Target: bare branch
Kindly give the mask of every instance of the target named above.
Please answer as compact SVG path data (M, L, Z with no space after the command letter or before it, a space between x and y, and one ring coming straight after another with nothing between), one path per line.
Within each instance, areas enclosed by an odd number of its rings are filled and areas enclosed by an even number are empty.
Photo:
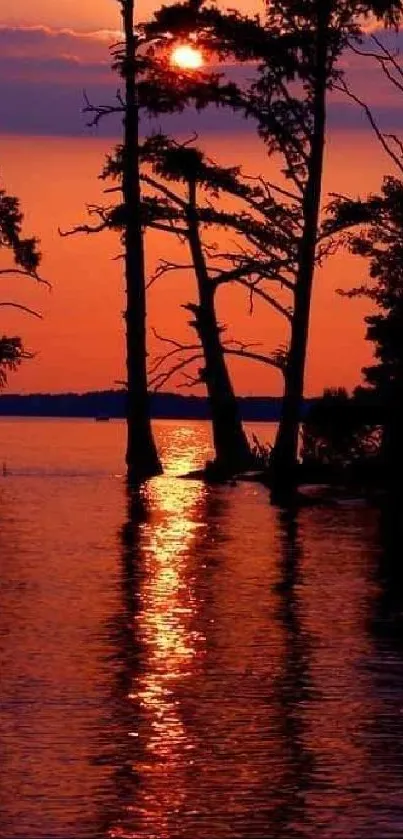
M393 54L381 41L375 34L371 34L371 38L381 52L370 51L362 50L350 41L349 45L352 51L358 55L368 58L375 59L381 67L384 73L390 81L399 91L403 92L403 69L396 59L399 53ZM395 71L400 79L393 75L390 66Z
M268 197L270 197L270 191L274 191L283 196L294 201L300 202L301 204L302 200L301 196L275 184L273 182L269 181L261 176L252 176L242 175L246 181L259 182L262 187L266 190Z
M9 268L5 269L0 269L0 276L15 275L19 275L31 279L33 279L37 282L46 286L50 289L52 288L51 283L43 278L35 272L31 272L27 270L20 269L14 268Z
M155 377L150 379L150 387L156 391L161 389L174 375L180 372L195 361L203 359L203 355L200 349L199 352L186 359L182 359L166 372L157 374Z
M256 361L275 368L283 372L283 364L277 359L275 355L269 356L259 353L254 352L245 348L233 349L225 345L223 348L226 354L243 358Z
M197 386L202 383L202 378L201 380L200 375L196 376L192 376L182 372L182 376L184 380L181 384L178 384L179 387L184 388L191 388Z
M33 316L39 319L42 319L42 315L34 310L24 305L13 302L5 301L0 301L0 307L5 307L14 308L20 310Z
M149 372L152 377L161 369L165 362L185 352L201 351L200 344L185 344L170 338L161 335L152 327L152 331L154 335L158 340L171 346L173 348L163 355L159 356L154 362L150 368Z
M148 185L156 189L162 193L173 202L180 207L184 209L187 207L186 202L182 199L175 193L163 184L156 179L148 175L142 174L141 176L141 180Z
M105 105L96 106L89 99L85 90L83 93L84 103L83 114L92 114L93 116L87 125L90 127L97 127L99 123L104 117L119 113L120 114L124 114L125 110L125 103L123 102L119 89L116 95L119 106Z
M147 289L151 288L158 280L167 274L177 271L189 270L193 270L194 266L191 264L186 264L176 263L165 260L161 260L154 274L149 281L147 285Z
M288 309L281 304L271 295L267 292L263 290L258 286L257 281L251 283L244 279L240 278L236 281L249 291L250 301L250 313L253 314L253 299L255 295L259 297L265 301L280 314L286 318L291 324L293 318L292 311Z
M93 225L93 226L86 224L76 226L70 230L64 231L58 228L58 232L61 237L65 238L81 233L89 234L93 234L101 232L108 228L107 222L103 222L98 225Z
M259 261L258 256L251 258L241 259L239 264L236 268L225 271L221 271L214 277L213 281L218 285L229 283L234 281L239 283L248 287L252 284L252 281L248 282L245 278L255 275L258 279L254 281L254 285L263 280L278 283L294 293L295 287L293 282L283 275L270 264ZM238 258L233 255L226 255L226 259L237 262Z
M394 151L392 145L387 140L387 135L384 134L378 124L369 106L351 90L344 79L342 79L336 84L334 84L334 89L344 93L353 101L361 107L365 114L380 143L388 155L403 174L403 162Z
M177 235L182 241L186 240L188 236L188 232L187 228L176 227L172 221L168 224L164 224L156 221L152 221L148 223L148 227L167 233Z
M160 335L152 326L152 331L155 337L161 342L169 344L174 347L181 350L188 349L196 349L200 345L194 346L185 344L169 337L164 336Z
M386 133L384 134L385 138L389 139L394 143L395 143L398 148L403 160L403 141L395 134L390 133Z

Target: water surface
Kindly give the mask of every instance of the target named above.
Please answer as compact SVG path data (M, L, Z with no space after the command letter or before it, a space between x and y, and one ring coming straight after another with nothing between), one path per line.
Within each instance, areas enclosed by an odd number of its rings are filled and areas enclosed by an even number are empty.
M201 464L210 452L208 425L201 423L156 423L156 430L168 472L137 495L127 494L123 477L124 424L112 422L15 420L0 422L0 462L6 463L7 476L0 476L0 655L1 839L275 839L389 839L403 836L403 758L402 577L399 546L383 541L377 512L358 502L328 507L303 508L294 518L270 507L265 489L253 484L212 488L176 476ZM257 429L261 439L269 439L274 431L268 426Z

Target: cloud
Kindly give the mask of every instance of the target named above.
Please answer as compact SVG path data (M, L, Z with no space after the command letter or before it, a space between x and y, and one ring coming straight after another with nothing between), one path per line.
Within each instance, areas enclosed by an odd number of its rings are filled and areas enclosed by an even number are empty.
M34 27L12 27L0 26L0 54L2 62L2 78L25 78L28 66L32 78L36 78L36 74L48 69L49 81L56 65L51 62L63 62L63 68L66 74L67 82L69 69L81 67L83 72L83 77L90 67L92 73L95 67L99 68L100 72L110 67L110 59L108 46L116 41L118 34L107 31L102 31L90 33L82 33L71 30L53 30L47 27L40 26Z
M81 52L85 55L92 52L105 53L105 46L116 42L121 36L121 32L114 30L98 30L91 32L76 31L72 29L52 29L44 25L32 26L9 26L0 24L0 46L6 55L18 55L22 53L33 56L46 52L46 54L70 49Z
M82 114L83 90L87 91L91 100L97 103L108 103L113 101L117 86L117 79L110 67L109 45L119 40L119 32L108 30L81 32L70 29L54 29L44 26L0 26L0 132L11 133L63 135L81 135L89 132ZM390 128L399 128L402 122L402 98L387 80L374 60L350 52L343 57L343 65L353 90L373 107L382 124ZM223 110L208 109L198 116L191 109L184 114L164 120L165 127L185 133L195 128L199 131L236 133L251 130L251 125ZM335 128L362 129L367 125L361 111L340 93L331 98L329 113L330 124ZM382 33L383 41L394 54L403 43L403 36L392 32ZM98 132L103 135L115 135L119 130L118 120L104 120ZM244 77L252 75L250 68L232 68L230 72ZM373 49L374 45L368 37L362 47Z
M70 29L56 30L43 26L9 27L0 25L0 131L10 133L65 135L78 135L86 131L85 121L82 115L83 99L83 90L88 88L102 101L110 101L117 83L110 66L109 44L116 42L119 33L103 30L88 33L76 32Z

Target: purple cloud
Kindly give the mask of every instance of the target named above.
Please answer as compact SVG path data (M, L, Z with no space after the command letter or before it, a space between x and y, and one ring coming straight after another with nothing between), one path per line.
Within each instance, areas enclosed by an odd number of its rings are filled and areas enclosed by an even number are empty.
M54 30L44 26L24 27L0 26L0 132L7 133L66 135L79 135L89 132L82 112L84 88L93 102L107 103L113 101L118 81L110 68L108 45L116 41L119 33L107 31L86 33L69 30ZM342 59L349 81L355 92L371 105L384 126L396 129L401 126L403 109L400 96L385 79L375 61L350 53ZM190 109L185 114L164 119L164 128L185 133L195 128L199 131L237 133L250 130L250 124L223 110L208 109L199 115ZM339 93L331 99L329 119L332 126L343 128L361 128L367 125L360 110ZM382 39L394 53L403 42L403 35L382 32ZM114 136L120 128L117 120L104 121L97 133ZM231 68L240 77L251 76L251 68ZM373 47L369 39L364 46Z

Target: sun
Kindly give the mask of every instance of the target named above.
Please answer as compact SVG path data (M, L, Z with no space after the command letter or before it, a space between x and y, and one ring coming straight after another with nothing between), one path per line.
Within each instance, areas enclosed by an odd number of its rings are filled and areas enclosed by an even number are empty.
M196 70L201 68L204 63L203 55L201 50L189 44L181 44L174 48L171 57L171 63L178 68L185 70Z

